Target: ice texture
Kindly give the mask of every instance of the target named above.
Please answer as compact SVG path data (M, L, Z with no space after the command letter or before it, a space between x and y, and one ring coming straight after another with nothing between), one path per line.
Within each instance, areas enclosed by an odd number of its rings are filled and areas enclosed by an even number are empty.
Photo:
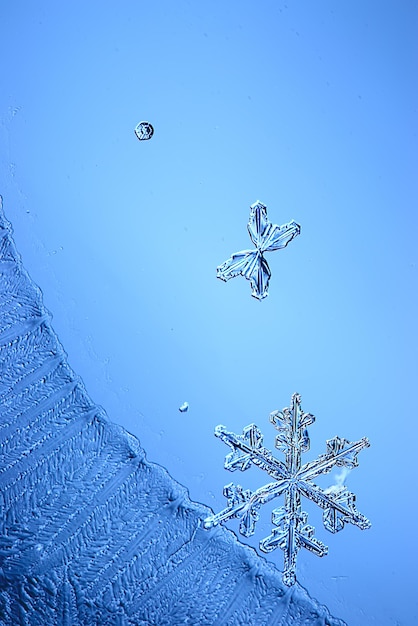
M302 465L301 460L302 453L309 450L310 442L307 428L316 420L313 415L302 411L300 394L294 393L291 399L291 405L280 411L270 413L270 421L278 431L274 446L285 454L285 462L276 459L270 450L263 446L263 436L255 424L248 425L240 436L228 431L221 425L217 426L215 432L232 450L226 457L225 468L231 471L249 469L253 463L274 479L253 492L233 483L224 486L224 494L227 499L227 507L219 513L207 517L204 522L206 529L232 518L238 518L240 522L240 533L247 537L253 535L261 506L280 496L284 496L284 506L273 509L272 520L274 527L271 534L260 542L260 549L267 553L279 547L284 551L283 581L287 586L295 585L297 553L302 547L321 557L328 553L328 547L314 536L315 528L307 523L307 513L302 510L301 497L309 499L323 509L323 524L328 531L335 533L343 529L345 523L351 523L362 529L370 528L370 521L355 508L355 496L343 485L335 485L327 489L322 489L313 482L316 477L329 473L335 465L350 470L358 465L357 456L360 451L370 445L367 437L353 443L338 437L327 440L327 451L315 460Z
M250 281L253 297L260 300L268 296L269 282L272 273L264 256L265 252L277 250L286 247L291 240L300 233L300 225L293 220L286 224L279 226L270 222L267 217L267 207L258 201L250 206L250 216L248 224L248 232L255 249L251 250L245 250L235 253L217 268L217 277L225 282L234 277L239 275L243 276Z
M67 357L51 326L50 315L42 303L42 294L25 271L15 247L10 226L0 206L0 626L42 625L107 626L246 625L342 626L343 622L330 616L328 611L297 585L290 590L283 585L279 571L248 547L242 546L231 532L221 526L205 531L203 521L211 512L209 508L190 501L186 489L174 481L164 468L148 461L138 439L116 424L109 422L103 410L92 402L82 382L67 363Z

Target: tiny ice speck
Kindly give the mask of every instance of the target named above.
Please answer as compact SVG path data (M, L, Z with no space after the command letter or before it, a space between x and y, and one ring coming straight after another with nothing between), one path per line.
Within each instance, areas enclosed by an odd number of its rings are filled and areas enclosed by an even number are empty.
M154 133L154 129L153 127L149 122L145 121L141 121L136 125L135 130L134 129L135 134L140 141L147 140L151 139Z
M189 406L188 402L185 402L179 407L179 411L183 413L183 412L187 412L189 408Z

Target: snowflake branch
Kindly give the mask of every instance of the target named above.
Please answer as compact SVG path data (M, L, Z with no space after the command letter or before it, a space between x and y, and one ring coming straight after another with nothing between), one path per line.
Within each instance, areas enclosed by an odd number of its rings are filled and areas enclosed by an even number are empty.
M215 435L218 437L232 449L232 452L226 456L225 463L225 468L230 471L235 471L237 468L243 471L249 468L252 463L265 471L271 476L277 480L285 478L287 474L285 465L277 459L274 458L271 452L262 445L263 441L263 437L259 429L255 424L251 424L243 429L243 435L238 435L227 431L225 426L220 425L215 428Z
M363 449L370 446L369 440L365 437L356 442L352 443L345 439L337 436L327 441L327 452L321 455L315 460L304 465L298 473L299 480L312 480L319 475L330 472L335 465L340 466L344 466L350 469L358 466L357 454Z

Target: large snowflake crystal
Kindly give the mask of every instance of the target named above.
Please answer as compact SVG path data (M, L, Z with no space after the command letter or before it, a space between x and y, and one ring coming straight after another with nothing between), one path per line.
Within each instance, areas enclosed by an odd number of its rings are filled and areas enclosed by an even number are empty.
M350 470L358 465L357 454L370 445L367 437L353 443L339 436L327 441L327 450L315 460L302 465L301 460L302 453L309 450L310 442L307 427L315 422L314 415L301 411L301 396L296 393L292 396L290 408L270 413L270 421L278 431L274 446L285 454L285 462L276 459L271 452L263 446L263 436L255 424L248 425L240 436L228 431L220 424L214 431L232 450L225 458L225 468L231 471L248 469L252 464L267 472L274 480L253 492L232 483L225 486L224 491L228 504L224 510L203 520L206 529L232 518L240 518L240 533L247 537L254 533L261 505L283 495L285 505L273 510L272 517L273 529L271 534L260 542L260 549L267 553L279 547L284 551L283 581L287 585L294 585L296 578L296 560L299 549L303 547L321 557L328 553L328 547L314 536L315 528L307 523L307 513L300 508L302 496L312 501L323 509L323 522L326 529L334 533L343 529L345 523L351 523L362 529L370 528L370 521L355 508L355 496L343 485L335 485L326 489L319 488L313 481L316 477L328 473L336 466Z
M300 225L293 220L286 224L279 226L270 222L267 217L267 207L257 200L250 208L250 216L248 224L248 231L252 242L255 246L255 250L245 250L235 253L221 265L217 269L217 277L224 281L239 275L243 276L251 282L252 296L260 300L268 296L268 289L271 273L267 262L264 257L264 252L277 250L283 248L296 236L300 234Z

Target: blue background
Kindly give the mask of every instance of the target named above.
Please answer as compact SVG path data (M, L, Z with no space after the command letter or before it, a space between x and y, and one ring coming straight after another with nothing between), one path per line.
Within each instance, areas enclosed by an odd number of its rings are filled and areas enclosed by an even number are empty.
M217 512L225 505L221 487L232 479L254 489L267 479L255 470L236 477L222 469L226 447L212 435L219 422L237 432L253 421L264 431L266 447L274 447L274 430L267 421L270 411L288 406L292 392L301 392L303 409L316 415L306 462L325 450L325 440L338 434L353 441L368 435L372 446L359 455L360 466L347 477L347 486L357 494L357 506L374 524L365 532L351 526L333 537L322 526L320 511L305 503L318 538L328 544L331 552L323 560L303 551L298 556L298 580L322 603L353 626L406 626L418 621L416 593L417 291L417 145L418 7L415 1L201 1L108 2L95 0L64 2L18 0L0 5L0 192L27 270L42 289L58 335L93 399L104 406L110 418L138 436L150 459L165 466L176 480L188 486L192 499L211 505ZM216 267L234 252L251 246L246 229L250 204L259 199L267 205L271 222L282 224L293 218L302 225L302 233L286 249L267 255L272 273L269 297L261 303L251 298L249 283L240 277L225 284L216 279ZM151 142L138 142L132 130L142 118L151 121L156 130ZM271 506L266 506L253 544L270 532ZM268 557L281 568L283 555L278 550ZM191 404L187 414L177 410L184 400ZM333 475L323 479L322 487L333 483Z

